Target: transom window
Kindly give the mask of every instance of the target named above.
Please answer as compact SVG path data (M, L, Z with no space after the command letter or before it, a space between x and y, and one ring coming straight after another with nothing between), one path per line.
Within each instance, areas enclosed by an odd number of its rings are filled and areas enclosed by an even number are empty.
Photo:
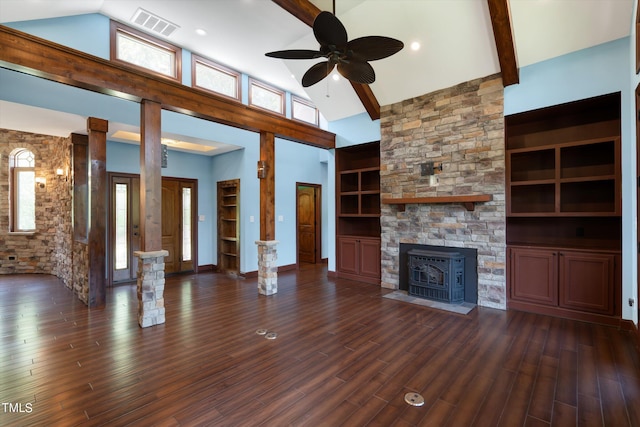
M249 101L250 105L259 107L279 114L284 115L284 93L283 91L252 79L250 79L249 86L250 84Z
M10 199L11 208L10 211L10 229L15 232L35 230L35 155L30 151L23 148L19 148L12 151L9 157Z
M116 61L123 62L154 73L169 77L176 80L181 80L181 49L175 46L146 34L113 21L111 23L111 60Z
M196 55L192 55L192 86L219 94L238 100L240 99L240 73L203 58Z
M317 108L309 101L292 95L292 117L293 119L301 121L317 126L319 125L319 116Z

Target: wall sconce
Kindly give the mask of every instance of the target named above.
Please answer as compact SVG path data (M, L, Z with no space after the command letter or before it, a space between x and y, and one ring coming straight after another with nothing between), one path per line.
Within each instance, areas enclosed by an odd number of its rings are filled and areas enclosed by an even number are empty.
M257 163L257 178L260 179L265 179L267 174L267 169L266 162L263 160L259 160Z
M46 185L46 178L42 177L37 177L36 176L35 181L36 184L39 188L44 189Z
M59 168L57 169L56 170L56 176L60 179L64 178L65 181L69 180L68 179L66 174L64 170L65 169Z

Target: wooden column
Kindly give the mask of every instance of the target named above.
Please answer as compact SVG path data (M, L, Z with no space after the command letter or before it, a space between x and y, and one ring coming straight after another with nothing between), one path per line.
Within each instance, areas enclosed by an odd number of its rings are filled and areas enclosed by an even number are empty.
M87 122L88 137L89 183L89 219L88 223L89 267L88 281L89 285L88 306L92 308L104 306L106 301L106 281L105 274L106 264L105 260L106 254L105 238L106 234L106 220L107 214L106 210L107 192L106 167L106 134L108 130L108 124L106 120L90 117Z
M141 106L140 176L140 203L141 251L146 252L162 250L161 229L161 212L162 208L161 201L162 184L161 177L161 105L155 101L143 100Z
M275 137L273 133L262 131L260 134L260 161L265 161L266 171L266 177L260 180L260 240L265 241L271 241L275 239Z

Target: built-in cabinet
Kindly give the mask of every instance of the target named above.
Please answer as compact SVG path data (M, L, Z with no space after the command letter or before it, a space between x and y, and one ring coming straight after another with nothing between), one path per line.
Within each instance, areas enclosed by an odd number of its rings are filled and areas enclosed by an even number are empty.
M339 272L363 278L369 278L375 280L380 280L380 239L360 237L339 236L337 240L340 255L338 258L338 263L337 268Z
M620 316L621 264L621 189L620 94L612 94L505 117L506 133L506 190L508 269L508 306L512 308L602 322Z
M218 271L233 274L238 274L240 265L240 235L239 220L240 182L238 178L233 180L221 181L217 183L218 226Z
M379 141L336 150L336 204L337 208L336 229L337 235L336 242L337 276L378 284L380 280L380 153Z
M614 315L614 295L617 261L617 254L613 252L564 250L511 246L509 250L511 277L511 297L512 301L532 302L548 306L607 315Z

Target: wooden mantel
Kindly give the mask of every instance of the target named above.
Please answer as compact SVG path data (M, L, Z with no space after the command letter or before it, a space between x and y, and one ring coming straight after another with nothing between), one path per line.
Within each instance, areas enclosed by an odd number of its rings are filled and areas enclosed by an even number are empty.
M493 199L492 195L486 194L479 194L477 195L463 195L441 196L426 197L406 198L384 198L381 200L382 204L397 205L400 212L405 212L405 204L433 204L458 203L463 204L468 211L474 211L475 207L475 203L491 201Z

